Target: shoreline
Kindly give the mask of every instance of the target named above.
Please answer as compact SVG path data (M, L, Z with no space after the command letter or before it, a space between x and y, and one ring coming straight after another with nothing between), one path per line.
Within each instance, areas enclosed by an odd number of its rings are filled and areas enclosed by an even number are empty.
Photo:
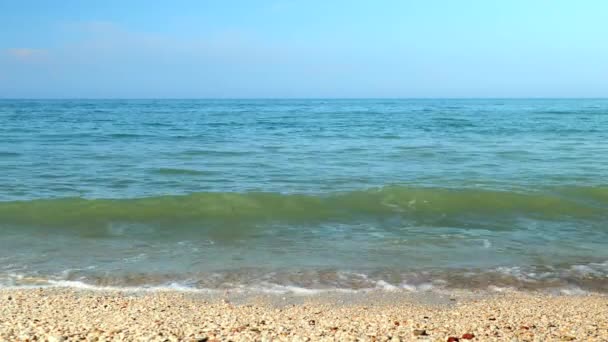
M510 291L492 294L469 292L433 293L417 293L398 291L350 294L340 293L327 293L315 295L279 295L207 294L172 291L144 292L105 291L67 288L32 288L28 289L0 289L0 341L28 340L57 341L67 340L218 341L268 341L272 340L329 341L355 340L378 341L405 341L416 340L447 341L451 336L465 342L469 336L475 341L493 340L588 341L608 341L608 296L600 294L573 295L569 296Z

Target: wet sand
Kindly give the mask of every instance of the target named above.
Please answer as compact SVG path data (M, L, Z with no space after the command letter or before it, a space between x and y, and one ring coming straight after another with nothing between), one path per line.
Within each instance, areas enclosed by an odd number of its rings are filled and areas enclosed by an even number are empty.
M487 341L608 341L608 295L579 295L565 296L512 292L482 294L453 292L448 294L397 292L378 292L366 294L327 294L308 296L285 295L199 294L183 292L111 292L64 289L0 289L0 340L5 341L104 341L108 340L141 341L344 341L458 341Z

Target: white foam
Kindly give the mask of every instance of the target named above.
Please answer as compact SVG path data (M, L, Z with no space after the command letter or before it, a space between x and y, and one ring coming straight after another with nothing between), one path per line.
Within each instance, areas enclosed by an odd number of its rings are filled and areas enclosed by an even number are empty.
M591 267L587 265L575 265L571 267L572 270L583 275L598 275L601 273L595 270Z
M136 292L150 292L171 291L201 293L220 293L227 292L249 294L261 293L270 294L287 294L304 296L335 292L340 293L364 293L378 291L387 291L391 292L402 291L414 292L431 291L435 292L444 291L451 291L450 285L447 281L429 274L430 278L421 283L415 280L419 278L415 274L412 278L405 275L400 283L390 282L368 274L346 271L337 271L338 282L329 286L308 287L289 284L278 284L269 279L274 279L271 272L265 281L257 281L247 284L232 284L222 282L224 287L200 288L194 287L194 281L182 281L158 285L128 286L101 286L90 284L79 280L68 280L71 272L79 269L68 269L54 277L46 278L15 272L0 274L0 288L33 288L48 287L57 288L61 287L95 291ZM582 276L605 277L608 266L608 261L601 263L592 263L572 266L564 269L545 269L541 271L533 267L498 267L489 271L498 272L519 279L525 284L542 283L547 280L560 279L570 277L580 278ZM581 288L564 284L540 290L565 295L579 295L589 293ZM492 286L487 286L487 291L495 292L518 291L519 286L511 287L503 287L499 284ZM342 287L344 283L350 284L349 280L354 280L358 288ZM474 277L477 272L462 272L466 276ZM206 275L212 279L214 275Z
M450 289L435 288L432 284L424 283L419 285L403 284L396 286L381 280L377 282L375 288L355 289L342 289L338 288L314 289L288 285L268 284L256 286L243 286L235 288L225 289L196 288L178 283L172 283L160 286L141 286L135 287L103 286L93 285L78 281L62 280L48 280L46 285L25 284L19 285L0 285L0 288L10 290L49 288L66 288L89 291L102 292L143 293L168 292L174 292L208 294L221 294L225 295L230 293L249 294L290 295L301 296L310 296L328 293L346 293L350 294L363 293L370 293L378 291L387 291L392 292L405 291L410 292L431 291L439 293L453 293ZM572 286L564 288L551 288L544 290L550 293L573 296L580 295L586 295L592 293L577 287ZM518 292L518 289L511 287L487 286L488 291L501 293L508 292Z
M498 293L507 292L516 291L516 289L512 287L502 287L491 285L492 286L488 286L488 290L494 292L500 292Z
M415 292L417 290L415 286L407 284L401 284L400 288L407 291L411 292ZM396 290L395 288L393 291Z
M376 288L387 291L394 291L399 290L399 287L398 287L387 282L383 280L380 280L376 282ZM407 290L407 288L406 287L402 287L402 288Z
M123 261L126 263L135 263L139 261L143 260L147 258L147 254L145 253L141 253L139 254L134 256L123 258Z
M560 293L566 295L584 295L590 293L578 287L567 287L569 288L565 288L559 289L559 291Z
M264 283L259 285L250 287L241 287L239 292L251 292L255 293L278 294L288 294L300 296L317 295L317 294L337 292L338 293L355 293L360 292L360 290L340 288L333 288L315 289L302 287L291 285L284 285L268 283Z
M176 291L181 292L206 293L221 292L219 289L195 288L176 283L171 283L166 285L156 286L139 286L135 287L131 286L122 287L118 286L101 286L88 284L80 281L62 280L48 280L49 286L28 286L37 288L41 287L64 288L70 288L93 291L124 292L172 292Z
M417 290L422 291L430 291L434 289L435 288L433 284L429 283L424 283L417 286Z

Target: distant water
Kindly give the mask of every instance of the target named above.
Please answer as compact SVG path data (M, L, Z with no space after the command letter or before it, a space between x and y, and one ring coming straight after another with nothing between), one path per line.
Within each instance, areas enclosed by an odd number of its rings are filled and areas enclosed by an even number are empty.
M55 285L289 291L396 289L489 289L509 287L558 291L608 291L608 100L126 100L100 101L80 100L28 101L1 100L0 105L0 286Z

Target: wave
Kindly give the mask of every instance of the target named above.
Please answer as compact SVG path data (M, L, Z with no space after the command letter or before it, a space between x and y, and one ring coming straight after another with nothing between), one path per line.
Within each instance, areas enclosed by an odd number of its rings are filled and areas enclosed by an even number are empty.
M226 192L205 192L186 195L163 196L129 199L92 199L76 198L44 199L0 202L0 224L12 224L42 226L85 226L89 227L117 222L153 223L164 224L194 224L208 220L255 223L266 221L291 222L348 221L374 218L379 219L396 216L416 220L472 218L529 217L548 220L569 218L582 219L606 219L608 215L608 187L572 187L540 192L522 192L469 189L417 188L401 186L388 186L382 188L320 195L253 192L246 193Z
M189 176L206 175L213 174L216 172L190 169L168 168L160 168L153 171L158 174L170 176L173 175L191 175Z
M240 151L208 150L188 150L181 153L179 153L183 155L194 156L242 156L247 155L251 153L250 151Z
M134 133L113 133L115 134L111 134L107 135L107 137L112 138L137 138L150 137L153 135Z

